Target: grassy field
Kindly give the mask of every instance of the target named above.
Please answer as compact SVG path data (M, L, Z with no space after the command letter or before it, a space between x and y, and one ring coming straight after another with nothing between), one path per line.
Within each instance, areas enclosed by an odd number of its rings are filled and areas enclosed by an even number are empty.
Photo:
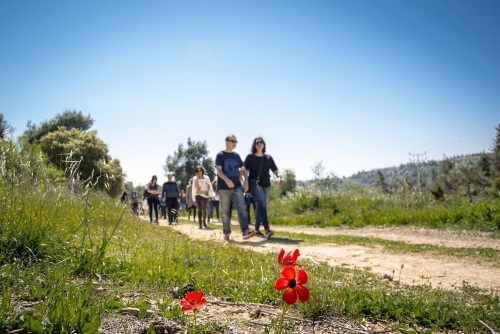
M0 166L0 193L4 204L0 208L0 334L22 327L34 333L96 333L104 315L120 314L124 307L148 308L144 301L124 301L116 296L139 293L156 302L156 310L163 317L185 325L186 333L213 333L204 325L192 323L180 310L179 301L168 292L174 287L182 287L189 283L197 291L229 301L282 305L281 294L273 288L280 271L275 255L260 254L231 245L221 248L220 243L195 241L168 228L142 223L116 200L93 190L90 184L69 182L57 172L47 169L36 150L24 149L19 152L2 146ZM312 297L306 304L299 303L293 307L306 318L315 319L329 315L342 314L354 319L382 319L401 332L425 332L459 330L469 333L486 333L490 332L479 320L494 328L500 328L500 297L492 291L485 291L466 285L451 292L426 286L396 286L369 273L322 265L311 261L302 261L309 275L308 288ZM337 204L336 214L326 207L302 213L287 211L285 202L276 205L272 217L279 224L308 224L317 220L323 226L355 203L370 201L363 198L353 198L351 204ZM459 225L474 227L478 230L493 230L498 221L498 203L485 203L478 224L467 218ZM449 252L439 247L422 250L420 246L387 241L328 237L328 242L383 243L397 251ZM359 209L371 207L374 212L396 214L396 204L378 203L376 207L366 204ZM498 251L477 255L498 262ZM369 223L375 220L367 208L363 215ZM95 282L108 289L95 294ZM469 249L454 249L453 253L468 255ZM313 242L323 242L317 237L299 235ZM435 216L444 215L442 208L436 207ZM268 329L269 334L278 332L275 324ZM461 215L472 215L471 211L464 210ZM494 217L486 222L486 212ZM295 204L288 202L289 210L293 210ZM350 209L352 217L361 215ZM289 238L298 237L290 233Z

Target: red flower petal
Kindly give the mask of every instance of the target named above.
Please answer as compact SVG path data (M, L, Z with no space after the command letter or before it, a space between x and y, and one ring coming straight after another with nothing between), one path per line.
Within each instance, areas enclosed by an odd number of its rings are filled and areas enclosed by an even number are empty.
M297 293L299 298L302 303L304 303L309 300L310 296L310 294L308 289L300 285L297 285L295 289L296 293Z
M288 266L301 266L296 261L300 253L298 249L297 249L292 252L294 253L290 252L285 253L284 249L281 249L278 255L278 264L283 267Z
M292 305L290 304L295 304L297 300L297 294L295 290L290 288L289 289L285 291L283 295L283 299L287 304Z
M202 297L204 296L202 291L196 293L192 292L188 293L185 297L180 303L183 312L191 310L195 310L194 309L202 306L206 303L206 299Z
M279 290L283 290L287 288L288 288L288 284L289 280L287 278L281 277L276 281L275 285L275 289L281 291Z
M278 263L281 264L285 253L284 249L281 249L278 255Z
M292 266L287 266L282 270L281 275L284 277L289 280L295 279L296 273L295 268Z
M302 285L308 282L308 276L306 271L302 269L300 270L299 270L296 277L296 281L297 285Z

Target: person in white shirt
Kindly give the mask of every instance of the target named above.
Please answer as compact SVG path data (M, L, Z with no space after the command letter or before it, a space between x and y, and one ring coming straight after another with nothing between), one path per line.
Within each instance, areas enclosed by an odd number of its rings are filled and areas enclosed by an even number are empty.
M199 228L202 229L202 226L208 228L206 223L207 213L207 208L208 200L215 195L212 187L210 179L205 173L205 169L201 166L197 166L195 169L195 175L192 179L192 197L193 201L196 201L198 209L198 214Z

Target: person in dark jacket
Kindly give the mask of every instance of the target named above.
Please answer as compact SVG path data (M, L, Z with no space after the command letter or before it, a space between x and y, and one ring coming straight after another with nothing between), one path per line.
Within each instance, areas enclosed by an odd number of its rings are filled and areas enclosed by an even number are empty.
M246 158L244 164L245 167L248 172L248 181L250 185L254 184L254 187L251 186L249 191L252 195L255 205L255 213L256 217L255 230L257 231L257 235L264 236L269 239L275 234L270 228L267 213L267 204L271 186L270 171L276 175L277 179L277 184L281 185L282 179L279 171L272 157L266 153L266 143L262 137L258 137L254 139L251 148L251 152ZM266 234L262 234L259 230L261 223L264 227Z
M173 173L169 172L167 175L168 182L163 183L162 190L162 198L164 202L165 200L168 220L170 226L177 218L177 211L179 207L178 198L180 193L179 188L177 184L173 179Z
M149 208L149 212L150 222L153 223L153 217L155 223L158 224L159 213L158 212L158 207L159 201L158 196L160 192L159 190L159 186L157 183L157 176L153 175L151 180L147 185L146 189L148 196L147 201Z

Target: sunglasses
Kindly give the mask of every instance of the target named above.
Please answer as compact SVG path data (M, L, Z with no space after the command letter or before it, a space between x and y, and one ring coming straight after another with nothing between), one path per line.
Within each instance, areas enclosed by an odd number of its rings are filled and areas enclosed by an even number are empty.
M228 142L237 143L239 142L236 140L229 139L228 141L227 139Z
M261 140L257 140L256 139L255 144L263 144L265 143Z

